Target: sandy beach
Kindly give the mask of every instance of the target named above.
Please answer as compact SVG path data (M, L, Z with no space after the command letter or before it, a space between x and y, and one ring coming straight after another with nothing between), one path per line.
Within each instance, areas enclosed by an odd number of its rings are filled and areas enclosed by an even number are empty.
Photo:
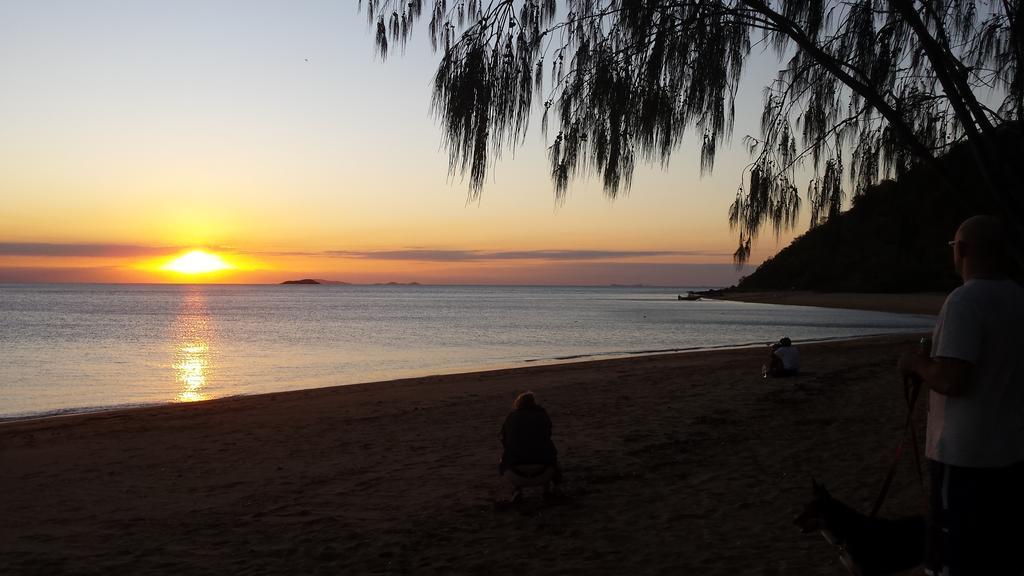
M908 335L803 346L805 374L792 379L763 380L759 373L763 350L732 350L585 362L225 399L208 402L0 424L0 574L513 574L842 574L835 551L818 535L801 535L790 522L810 493L811 477L826 483L834 495L865 512L876 494L900 438L901 386L894 369L897 354L918 340ZM522 510L495 511L493 502L510 494L496 472L499 428L516 392L532 388L552 415L569 501L547 506L532 494ZM922 495L907 457L882 515L921 511Z

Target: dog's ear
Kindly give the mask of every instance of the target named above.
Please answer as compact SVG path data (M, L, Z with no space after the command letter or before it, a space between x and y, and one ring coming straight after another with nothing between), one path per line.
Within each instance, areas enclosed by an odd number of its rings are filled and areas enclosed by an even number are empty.
M828 498L829 496L828 492L824 485L817 483L815 479L812 478L812 488L815 498Z

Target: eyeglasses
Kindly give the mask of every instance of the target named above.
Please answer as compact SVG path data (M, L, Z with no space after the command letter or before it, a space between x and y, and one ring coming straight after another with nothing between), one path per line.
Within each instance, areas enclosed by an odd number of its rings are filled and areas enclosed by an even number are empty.
M957 244L962 245L962 246L968 244L964 241L960 240L954 240L946 242L948 243L946 244L951 248L955 247Z

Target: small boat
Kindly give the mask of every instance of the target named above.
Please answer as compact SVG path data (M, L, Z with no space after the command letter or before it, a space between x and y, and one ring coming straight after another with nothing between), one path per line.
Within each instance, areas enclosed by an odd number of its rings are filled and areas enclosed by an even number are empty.
M683 301L696 301L701 299L700 295L688 292L684 295L677 295L678 300Z

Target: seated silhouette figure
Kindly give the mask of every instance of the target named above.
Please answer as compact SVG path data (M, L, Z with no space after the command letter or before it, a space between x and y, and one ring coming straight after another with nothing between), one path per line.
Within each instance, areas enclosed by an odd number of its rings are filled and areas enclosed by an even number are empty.
M519 502L522 498L522 488L543 486L545 499L556 495L561 478L561 472L557 460L557 450L551 438L552 423L546 410L536 402L534 394L528 391L519 395L514 402L514 409L507 415L501 430L501 437L503 452L499 467L500 474L514 486L512 502Z

